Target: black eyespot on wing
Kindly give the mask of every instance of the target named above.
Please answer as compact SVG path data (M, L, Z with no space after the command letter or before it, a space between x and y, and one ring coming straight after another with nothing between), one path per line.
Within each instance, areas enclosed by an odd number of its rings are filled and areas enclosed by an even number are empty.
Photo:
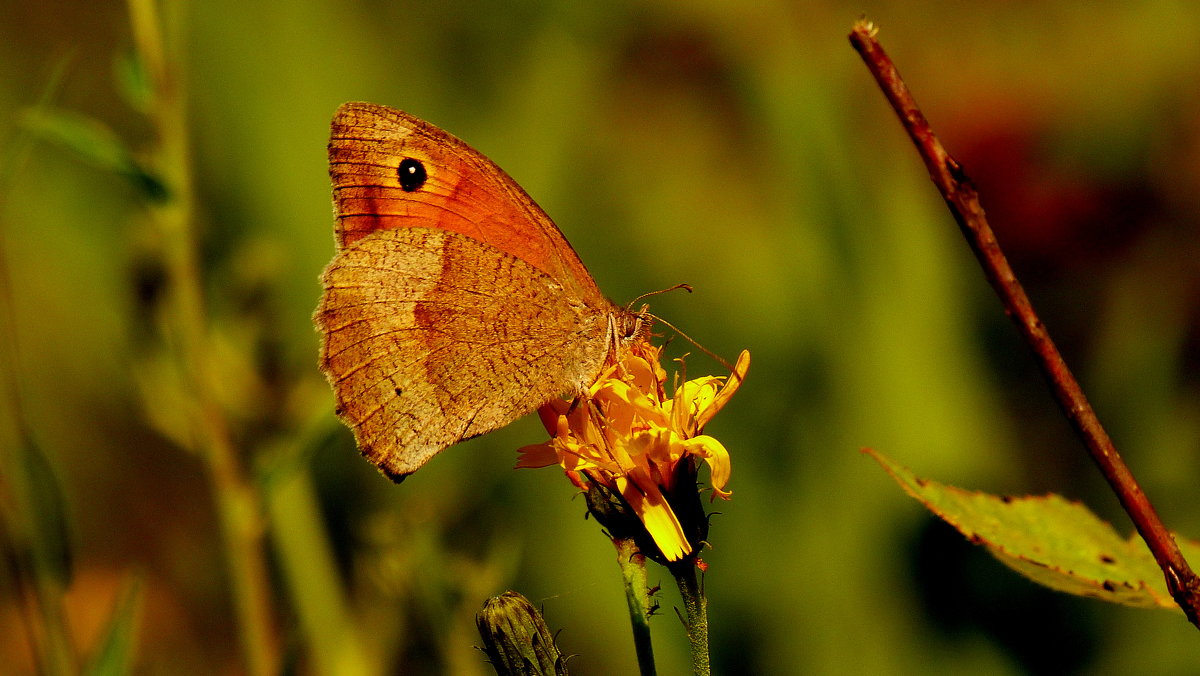
M426 170L422 163L418 160L410 158L406 158L400 162L398 169L398 178L402 189L407 192L412 192L418 190L424 185L428 177Z

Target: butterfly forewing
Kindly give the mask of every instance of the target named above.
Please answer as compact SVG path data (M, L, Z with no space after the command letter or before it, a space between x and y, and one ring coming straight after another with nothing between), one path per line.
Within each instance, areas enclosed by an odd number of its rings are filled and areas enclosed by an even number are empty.
M329 154L339 246L345 246L374 231L402 227L428 227L457 232L524 260L562 284L568 291L598 305L603 296L571 246L541 208L503 170L461 140L424 121L400 111L371 103L348 103L341 106L333 119ZM406 160L419 160L428 177L419 190L407 191L402 186L400 164Z

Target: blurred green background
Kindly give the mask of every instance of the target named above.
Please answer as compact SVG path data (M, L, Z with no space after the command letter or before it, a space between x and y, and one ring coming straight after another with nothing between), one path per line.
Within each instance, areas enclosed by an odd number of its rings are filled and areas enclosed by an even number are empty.
M1038 589L936 523L858 449L870 445L931 478L999 493L1059 492L1132 529L1066 425L846 34L861 13L872 20L941 137L975 180L1016 269L1128 461L1172 529L1200 537L1200 259L1196 247L1200 208L1200 7L1192 3L702 2L207 2L164 7L169 68L177 70L190 154L209 384L251 495L227 521L260 527L265 558L270 637L287 667L301 673L487 673L472 620L483 599L513 587L543 607L575 674L632 673L635 663L614 550L558 471L510 471L517 447L544 438L535 418L447 451L398 488L358 457L350 434L333 419L310 317L334 243L324 145L335 106L359 99L409 110L465 139L509 171L554 218L614 301L685 281L697 290L654 297L654 309L720 355L754 354L747 384L708 429L732 451L734 500L716 505L706 579L716 672L838 674L1187 674L1200 665L1200 640L1181 615L1111 606ZM15 340L20 414L5 397L3 501L7 538L56 539L32 520L14 483L23 419L60 487L73 573L62 577L67 630L83 658L93 654L127 581L141 580L132 662L139 673L245 673L211 464L197 450L194 394L173 365L181 347L170 262L172 203L153 205L141 186L33 133L28 111L41 100L102 122L179 197L160 152L161 120L128 104L114 73L135 54L136 38L124 3L0 1L0 218ZM0 596L0 663L16 674L35 669L12 567ZM687 670L686 642L665 591L654 637L661 674ZM720 370L693 354L689 375Z

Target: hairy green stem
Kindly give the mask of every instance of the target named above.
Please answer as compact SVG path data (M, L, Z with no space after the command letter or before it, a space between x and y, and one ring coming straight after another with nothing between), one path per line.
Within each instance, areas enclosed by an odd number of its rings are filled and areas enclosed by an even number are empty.
M696 676L709 676L711 669L709 650L707 612L707 603L703 590L703 584L699 581L696 571L695 559L687 556L684 560L672 563L668 566L676 580L684 605L686 616L684 623L690 646L693 670Z
M632 538L615 538L614 543L618 552L618 562L622 573L630 616L636 653L641 676L652 676L656 674L649 623L649 613L651 605L647 584L647 575L645 567L645 558L638 549Z

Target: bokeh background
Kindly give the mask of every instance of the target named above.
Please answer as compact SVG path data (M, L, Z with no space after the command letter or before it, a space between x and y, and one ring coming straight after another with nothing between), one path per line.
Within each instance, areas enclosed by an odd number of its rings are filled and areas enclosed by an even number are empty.
M933 479L1004 494L1056 492L1085 502L1126 532L1131 527L1066 425L846 35L860 14L871 18L935 127L978 184L1003 245L1128 461L1172 529L1200 536L1200 87L1200 6L1191 3L703 2L201 2L163 6L166 68L176 75L186 126L163 129L162 99L130 103L134 3L0 1L0 198L8 353L3 420L5 549L18 561L33 541L70 546L71 566L47 577L47 599L63 589L64 627L85 662L135 579L134 669L140 673L247 673L222 521L252 526L243 541L262 545L271 645L296 673L487 674L472 617L485 597L515 588L543 607L576 674L633 673L635 666L614 550L559 472L510 470L517 447L544 438L534 418L452 449L397 488L357 455L316 365L317 337L309 320L333 246L325 153L329 117L340 102L363 99L404 109L452 131L503 165L552 215L613 300L687 281L697 290L654 297L654 310L726 357L748 348L754 359L745 387L709 428L733 453L733 501L716 505L706 579L716 672L780 674L1188 674L1200 665L1200 639L1180 614L1111 606L1036 588L935 522L858 449L870 445ZM95 120L166 184L167 198L53 140L31 110L41 102ZM193 225L205 324L181 333L172 226ZM0 589L0 661L6 674L34 671L14 567ZM689 662L667 574L650 570L665 586L654 632L660 673L684 673ZM220 423L227 431L248 496L230 496L195 431ZM186 138L192 203L181 219L177 164L161 148ZM189 351L198 341L214 411L196 409ZM29 456L45 459L33 490L23 484ZM57 485L66 535L53 531L54 490ZM689 375L720 368L693 354Z

